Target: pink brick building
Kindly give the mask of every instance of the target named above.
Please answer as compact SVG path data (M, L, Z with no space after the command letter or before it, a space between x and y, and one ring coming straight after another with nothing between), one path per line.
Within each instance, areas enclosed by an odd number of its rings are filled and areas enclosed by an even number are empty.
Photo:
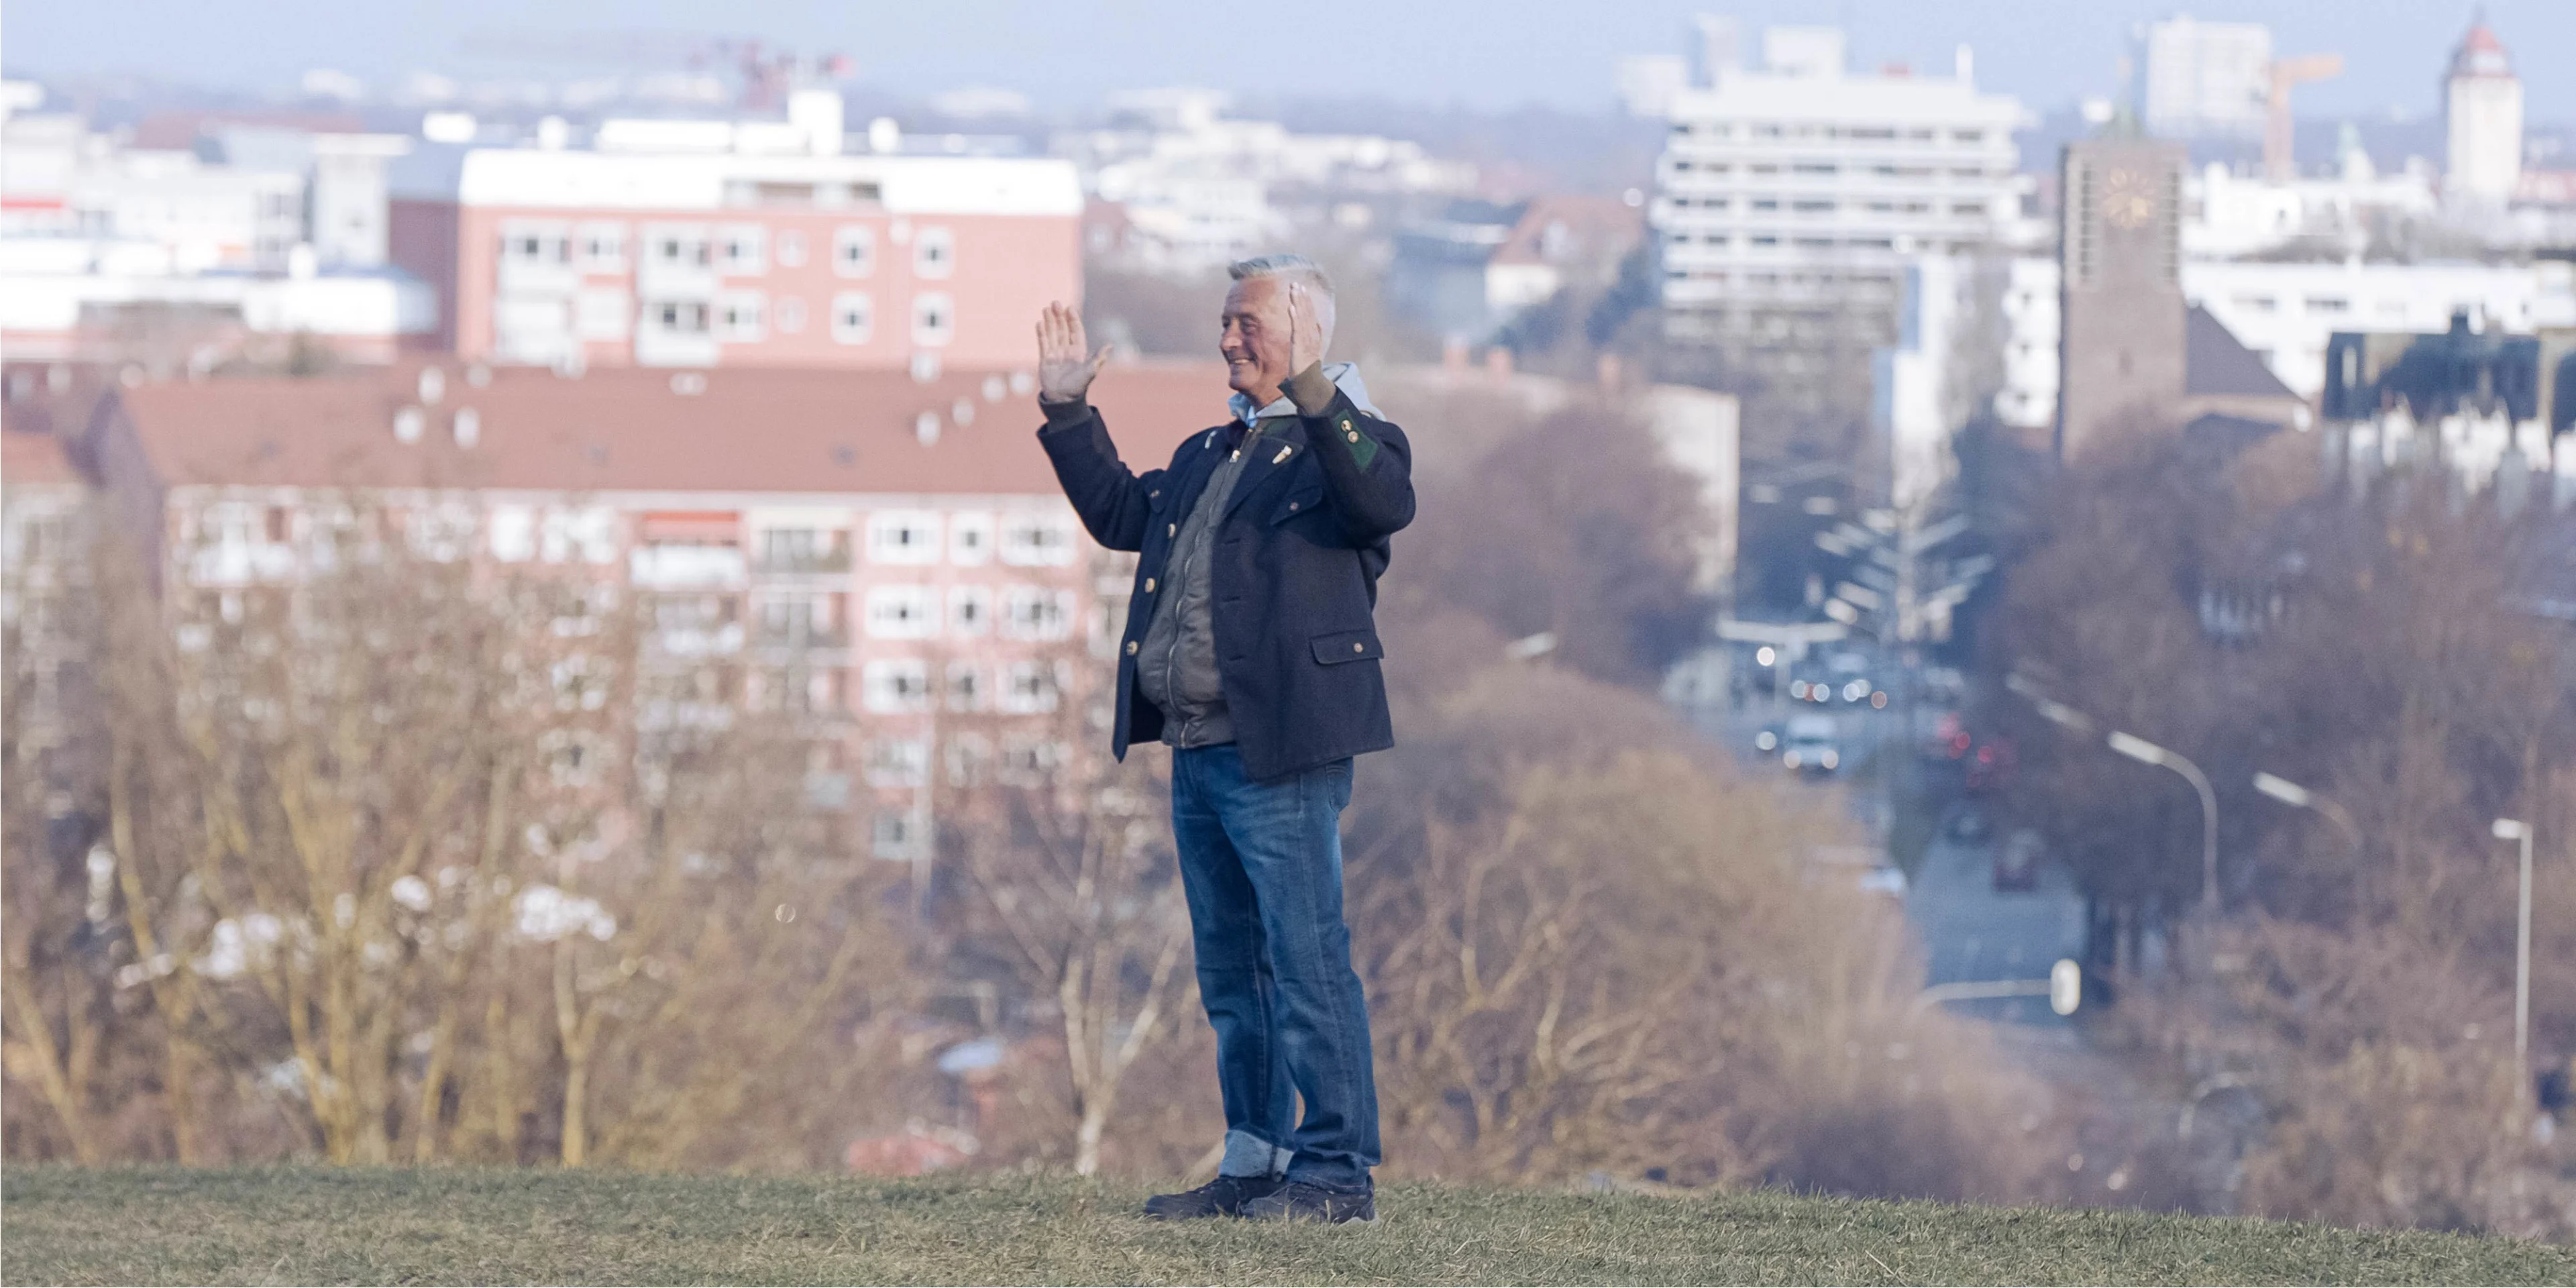
M688 151L690 123L633 122L624 134L604 130L599 150L482 147L423 151L397 169L389 219L391 259L435 288L440 301L436 346L468 361L567 367L804 367L840 370L992 370L1027 360L1030 320L1048 300L1079 300L1082 193L1072 164L1051 159L744 151L720 138Z
M643 627L635 678L637 724L719 718L744 706L788 713L813 732L811 792L823 806L863 811L876 852L906 858L919 839L919 792L929 774L966 774L974 763L1035 766L1100 747L1063 745L1067 720L1108 676L1133 557L1102 551L1081 530L1032 434L1038 417L1027 371L951 369L929 381L898 371L608 369L579 375L443 361L310 379L248 379L147 385L118 392L100 417L95 455L119 523L160 555L163 592L207 603L290 591L353 510L388 514L423 555L594 580ZM1097 400L1137 468L1162 462L1182 437L1223 420L1224 371L1214 364L1115 368L1096 387Z

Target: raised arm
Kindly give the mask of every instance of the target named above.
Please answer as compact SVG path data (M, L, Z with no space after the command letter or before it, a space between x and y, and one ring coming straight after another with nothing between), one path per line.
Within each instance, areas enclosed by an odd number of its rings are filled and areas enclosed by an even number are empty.
M1159 470L1140 479L1124 466L1097 411L1088 404L1086 392L1110 356L1110 345L1090 354L1079 314L1059 301L1048 306L1037 323L1040 407L1046 418L1037 438L1047 452L1069 502L1093 538L1109 550L1133 551L1141 549L1150 510L1149 481Z
M1399 427L1359 410L1323 371L1320 360L1321 334L1301 283L1287 285L1291 376L1281 388L1298 410L1325 477L1327 502L1354 544L1367 546L1408 525L1415 513L1415 497L1409 474L1411 447Z

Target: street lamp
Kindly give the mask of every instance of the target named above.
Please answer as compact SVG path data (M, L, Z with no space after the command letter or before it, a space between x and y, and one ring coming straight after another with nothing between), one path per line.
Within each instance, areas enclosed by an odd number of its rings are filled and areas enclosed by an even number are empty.
M2203 909L2213 917L2218 911L2216 802L2210 782L2198 767L2180 755L2129 733L2115 730L2108 734L2107 744L2112 750L2146 764L2167 768L2184 777L2199 794L2203 818Z
M2269 773L2258 771L2253 778L2253 786L2263 794L2293 807L2313 810L2332 821L2346 836L2357 851L2361 847L2362 838L2356 823L2348 811L2335 802L2297 784Z
M2491 828L2496 839L2519 841L2519 881L2515 989L2515 1054L2519 1079L2527 1076L2528 1024L2529 1018L2529 970L2532 876L2533 830L2528 822L2510 819L2496 819Z

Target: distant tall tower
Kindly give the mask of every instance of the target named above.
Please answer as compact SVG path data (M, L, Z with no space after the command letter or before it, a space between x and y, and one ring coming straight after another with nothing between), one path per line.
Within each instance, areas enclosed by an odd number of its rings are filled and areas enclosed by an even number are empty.
M2509 202L2520 183L2522 155L2523 91L2502 45L2482 20L2474 22L2450 61L2445 97L2447 132L2447 171L2444 195L2452 201L2491 204Z
M2105 137L2069 143L2062 158L2061 301L2061 374L2057 444L2061 457L2078 456L2126 417L2162 415L2180 400L2185 388L2185 303L2179 283L2179 233L2185 148L2132 137Z
M2141 41L2144 66L2139 95L2140 113L2149 132L2168 138L2211 136L2253 138L2263 130L2273 41L2268 26L2245 23L2203 22L2184 15L2147 24Z

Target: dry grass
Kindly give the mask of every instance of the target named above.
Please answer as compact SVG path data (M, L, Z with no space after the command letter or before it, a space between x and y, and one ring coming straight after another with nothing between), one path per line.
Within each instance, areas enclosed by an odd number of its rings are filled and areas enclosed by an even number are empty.
M823 1176L733 1177L518 1170L114 1169L16 1168L5 1177L0 1278L9 1283L1366 1283L2214 1283L2576 1283L2576 1255L2563 1247L2451 1234L2347 1230L2279 1223L2091 1211L1980 1208L1819 1198L1764 1192L1675 1197L1397 1185L1382 1190L1375 1228L1279 1228L1232 1222L1156 1225L1134 1216L1142 1187L1054 1178L984 1178L889 1183Z

